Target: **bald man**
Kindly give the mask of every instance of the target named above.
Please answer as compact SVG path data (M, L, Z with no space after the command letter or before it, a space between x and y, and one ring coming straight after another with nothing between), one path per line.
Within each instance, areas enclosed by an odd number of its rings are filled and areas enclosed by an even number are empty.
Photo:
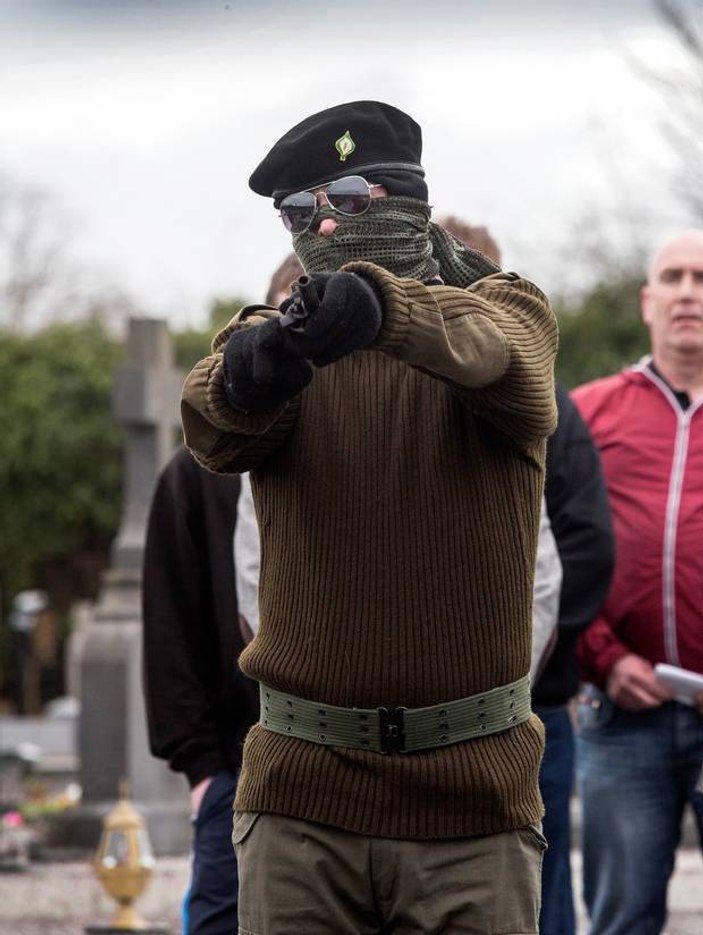
M583 806L584 894L591 918L591 935L657 935L665 925L667 883L672 872L684 806L689 802L703 834L703 696L692 693L684 704L662 682L654 669L660 662L703 674L703 230L689 230L667 241L653 257L641 295L642 315L651 337L651 355L631 369L580 387L572 394L600 449L616 535L616 568L613 583L599 617L580 641L581 662L588 684L579 703L578 774Z

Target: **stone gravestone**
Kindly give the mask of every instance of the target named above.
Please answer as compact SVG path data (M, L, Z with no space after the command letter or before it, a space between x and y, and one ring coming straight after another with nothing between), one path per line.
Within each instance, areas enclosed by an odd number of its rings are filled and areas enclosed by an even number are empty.
M173 451L179 422L178 405L182 376L173 369L171 340L166 323L152 319L130 319L126 362L118 371L114 395L114 414L127 430L124 503L122 523L112 549L110 567L104 576L101 597L84 625L81 640L76 644L79 655L81 707L79 745L82 803L79 812L67 821L72 830L62 835L64 845L96 847L103 818L116 801L120 778L128 779L131 799L145 818L156 854L185 853L190 843L189 806L186 783L149 753L142 688L141 605L141 568L148 511L157 475Z

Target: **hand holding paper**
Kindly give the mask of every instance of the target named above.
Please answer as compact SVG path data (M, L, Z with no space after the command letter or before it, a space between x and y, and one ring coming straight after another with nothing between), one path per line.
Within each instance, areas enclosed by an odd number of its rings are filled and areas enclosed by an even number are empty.
M670 691L656 676L654 669L648 660L634 653L629 653L620 659L613 667L609 675L606 688L608 696L619 706L627 710L636 711L659 707L673 697Z

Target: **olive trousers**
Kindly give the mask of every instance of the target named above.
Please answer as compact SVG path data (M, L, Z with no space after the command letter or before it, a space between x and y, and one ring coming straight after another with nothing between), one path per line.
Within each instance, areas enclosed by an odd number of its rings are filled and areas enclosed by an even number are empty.
M239 867L239 935L387 935L536 935L538 931L541 863L546 844L539 828L532 826L488 836L433 840L402 840L368 837L328 826L268 813L235 812L233 839Z

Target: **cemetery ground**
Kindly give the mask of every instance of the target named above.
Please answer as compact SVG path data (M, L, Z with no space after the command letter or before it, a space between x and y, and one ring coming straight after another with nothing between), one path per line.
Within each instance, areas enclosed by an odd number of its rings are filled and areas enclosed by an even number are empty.
M49 850L42 853L22 872L0 871L0 935L82 935L85 926L106 925L114 913L115 906L104 893L95 876L91 863L93 854L87 851L79 855L71 851ZM677 856L676 868L670 885L669 920L664 935L699 935L703 930L703 862L690 821L685 828L684 843ZM158 858L152 878L143 895L137 902L137 908L147 923L163 926L173 935L180 935L180 902L188 883L189 864L187 855ZM575 893L580 894L581 854L577 848L571 853ZM577 898L578 926L577 935L587 935L587 922L582 902Z
M112 914L111 905L101 891L87 859L82 861L68 860L33 863L26 873L0 874L0 934L5 935L82 935L85 925L105 924ZM687 847L680 851L670 891L670 916L665 935L699 935L703 930L703 862L697 848ZM187 883L188 871L187 857L158 858L154 877L136 907L148 922L168 923L172 935L179 935L180 899ZM579 935L585 935L587 930L582 907L579 906ZM580 858L578 851L573 852L574 879L578 881Z

